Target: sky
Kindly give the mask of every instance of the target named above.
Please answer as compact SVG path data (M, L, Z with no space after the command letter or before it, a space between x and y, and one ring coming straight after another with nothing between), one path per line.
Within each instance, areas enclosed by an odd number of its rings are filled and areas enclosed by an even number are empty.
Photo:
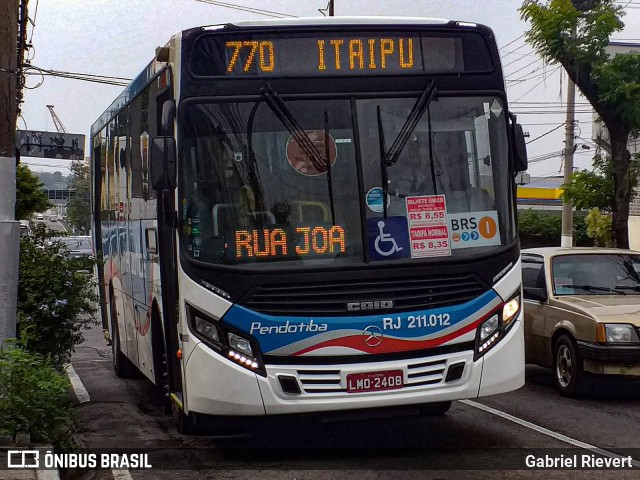
M198 0L29 0L29 24L28 37L33 47L26 56L34 67L59 71L133 79L153 58L156 47L167 43L170 37L181 30L197 26L269 17ZM560 155L542 161L545 155L562 152L564 139L566 77L559 66L545 64L526 43L523 36L528 27L519 14L520 0L335 0L335 15L340 16L397 16L432 17L480 23L489 26L495 33L503 64L509 105L528 134L529 174L538 177L558 175L562 168ZM68 132L86 135L88 141L91 125L120 93L124 87L35 74L28 75L18 129L56 131L47 106L51 104ZM302 17L320 17L329 0L226 0L225 4L253 8ZM574 165L578 169L590 168L595 146L591 138L592 111L584 98L578 95L576 111L578 142ZM626 8L625 29L611 39L640 43L640 0L619 0ZM22 158L35 171L60 171L67 174L68 160Z

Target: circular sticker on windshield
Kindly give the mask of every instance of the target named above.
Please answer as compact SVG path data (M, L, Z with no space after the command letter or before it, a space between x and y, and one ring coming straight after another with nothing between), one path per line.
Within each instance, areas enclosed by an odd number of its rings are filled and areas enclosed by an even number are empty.
M366 197L366 203L368 208L374 212L383 212L383 205L382 201L383 193L383 189L380 187L373 187L367 192ZM387 206L391 205L390 204L390 197L387 193Z
M310 141L309 148L304 147L293 134L288 139L286 147L286 156L289 163L295 170L304 175L311 176L316 176L324 173L328 170L325 161L326 150L325 143L325 138L329 137L329 155L331 166L335 164L337 154L337 150L335 141L331 135L325 135L325 130L315 129L317 130L305 130L299 134L306 135ZM315 145L315 149L319 154L316 159L314 155L310 155L308 151L311 147L311 144Z

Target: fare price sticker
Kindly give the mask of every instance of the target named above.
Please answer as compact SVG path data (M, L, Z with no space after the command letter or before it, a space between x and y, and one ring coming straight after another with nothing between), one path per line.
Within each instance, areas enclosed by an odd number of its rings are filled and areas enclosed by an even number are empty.
M407 217L410 226L419 225L447 225L447 219L445 195L426 195L424 196L416 196L406 197Z
M409 227L410 242L411 248L411 258L417 258L439 256L451 256L451 250L448 227L445 225L437 225L433 226L421 226Z
M412 258L419 258L437 256L451 256L451 243L449 237L449 228L447 220L445 195L427 195L425 196L415 196L406 198L408 226Z

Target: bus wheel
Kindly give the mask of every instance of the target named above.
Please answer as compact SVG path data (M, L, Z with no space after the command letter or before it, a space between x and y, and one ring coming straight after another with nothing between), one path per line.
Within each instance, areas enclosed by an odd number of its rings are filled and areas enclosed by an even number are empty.
M169 396L170 389L168 378L168 372L167 355L163 339L163 332L159 315L154 309L152 314L151 323L151 336L152 344L155 392L155 398L157 403L160 407L163 414L168 415L172 413L171 400Z
M110 305L112 348L112 364L115 375L121 378L136 378L136 368L122 352L120 344L120 340L117 316L117 309L114 296L112 293L110 301Z
M421 405L420 411L421 415L429 415L433 416L438 415L443 415L447 413L452 405L452 401L445 401L443 402L437 402L426 404Z
M179 407L175 401L171 401L171 405L174 425L178 432L185 435L197 435L203 433L202 428L198 421L198 419L194 413L187 414Z

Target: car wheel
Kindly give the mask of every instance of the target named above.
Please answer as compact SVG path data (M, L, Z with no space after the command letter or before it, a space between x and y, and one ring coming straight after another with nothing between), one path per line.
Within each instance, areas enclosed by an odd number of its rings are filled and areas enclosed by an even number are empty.
M112 348L112 364L115 375L121 378L136 378L136 368L122 352L120 344L120 340L117 316L117 309L114 295L111 295L110 303Z
M561 335L556 341L554 345L554 376L556 385L561 395L571 397L578 396L581 392L583 381L582 359L581 359L575 343L572 338L567 335Z

